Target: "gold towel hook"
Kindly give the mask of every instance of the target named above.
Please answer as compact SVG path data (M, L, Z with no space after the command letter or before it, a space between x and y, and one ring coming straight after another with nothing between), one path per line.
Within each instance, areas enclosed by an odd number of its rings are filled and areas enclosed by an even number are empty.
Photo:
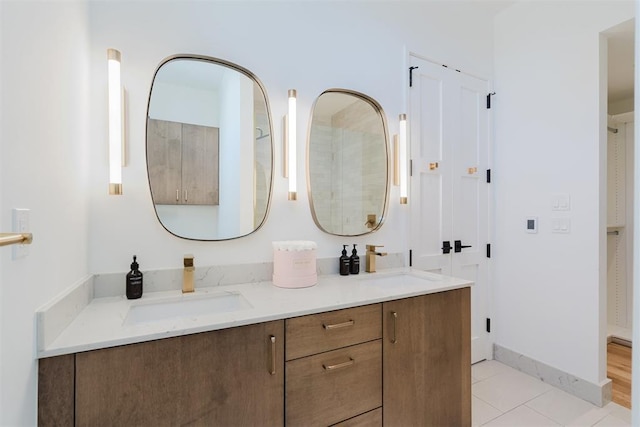
M5 246L15 244L31 244L33 240L33 237L31 233L0 233L0 246Z

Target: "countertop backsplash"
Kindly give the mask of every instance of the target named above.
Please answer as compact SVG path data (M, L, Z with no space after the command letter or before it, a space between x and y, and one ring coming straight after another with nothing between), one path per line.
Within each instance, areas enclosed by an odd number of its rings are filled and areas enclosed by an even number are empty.
M272 280L273 266L272 262L231 265L201 266L195 266L195 288L228 285L246 283L253 283ZM183 272L182 268L171 269L146 271L141 269L144 275L143 284L143 292L152 292L182 289ZM93 297L98 298L125 295L125 280L126 272L119 273L95 274L93 278ZM405 267L404 254L400 253L392 253L382 257L377 257L376 264L378 270ZM317 259L316 263L318 275L339 274L339 264L338 257ZM365 258L361 253L361 274L364 274Z

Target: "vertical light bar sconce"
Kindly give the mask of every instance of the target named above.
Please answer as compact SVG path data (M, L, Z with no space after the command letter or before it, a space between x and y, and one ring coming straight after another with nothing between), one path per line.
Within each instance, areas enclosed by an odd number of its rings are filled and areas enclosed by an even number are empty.
M296 102L297 92L293 89L288 90L288 108L286 133L288 161L288 181L289 185L288 196L288 200L297 200L297 181L296 183L297 173L296 169L297 163L297 154L296 147L297 143L296 136L297 131L296 126L297 121L296 116Z
M107 49L108 65L108 94L109 148L109 195L122 195L122 170L123 148L123 113L122 90L120 72L120 67L121 55L119 51L114 49Z
M408 161L407 154L407 127L406 114L399 114L399 172L400 194L400 204L407 204L408 192L408 182L407 165Z
M400 180L399 161L400 163L399 146L399 140L398 135L393 135L393 159L394 163L393 184L395 186L399 186Z

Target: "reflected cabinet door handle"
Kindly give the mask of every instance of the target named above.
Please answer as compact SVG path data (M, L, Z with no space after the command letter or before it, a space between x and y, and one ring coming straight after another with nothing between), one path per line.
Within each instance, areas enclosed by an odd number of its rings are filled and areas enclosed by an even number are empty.
M176 202L179 202L179 189L176 189Z
M184 190L184 201L187 202L188 200L188 190Z

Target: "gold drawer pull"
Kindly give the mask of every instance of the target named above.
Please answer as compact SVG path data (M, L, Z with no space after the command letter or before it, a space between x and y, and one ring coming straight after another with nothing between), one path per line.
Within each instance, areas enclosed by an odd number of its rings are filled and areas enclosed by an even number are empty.
M345 322L336 324L332 324L326 325L328 324L323 324L323 328L326 330L332 330L352 326L355 324L355 320L350 320Z
M438 162L433 162L435 163L429 163L429 168L430 170L434 170L438 168L439 166Z
M397 312L393 311L394 312L391 312L393 324L393 336L391 339L391 343L395 344L396 342L397 344L397 333L396 329L397 317L398 317Z
M272 376L276 374L276 339L274 335L270 335L269 340L270 338L271 348L271 364L270 362L271 367L269 372Z
M354 364L355 362L353 358L349 357L349 360L341 363L339 363L332 365L322 364L323 368L327 371L336 370L341 368L345 368Z

